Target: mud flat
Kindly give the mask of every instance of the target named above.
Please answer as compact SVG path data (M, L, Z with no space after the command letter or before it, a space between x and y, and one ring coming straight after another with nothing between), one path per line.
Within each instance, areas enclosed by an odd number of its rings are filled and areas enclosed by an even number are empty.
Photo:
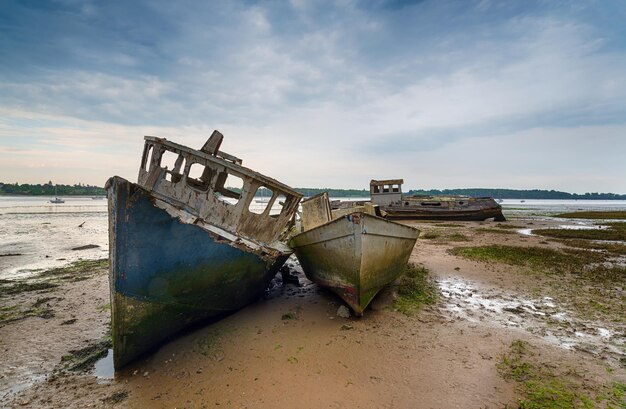
M602 248L585 248L579 239L575 246L531 232L569 223L565 220L531 218L499 223L456 222L452 223L407 222L423 230L410 259L425 276L423 282L408 286L405 279L380 295L362 318L339 318L340 299L299 276L300 285L279 282L259 301L212 324L196 327L113 376L108 355L109 310L107 271L102 264L39 276L24 283L2 283L0 337L0 402L6 407L113 407L198 408L209 407L412 408L623 407L626 379L626 319L623 308L626 297L621 255ZM617 270L593 270L598 266L616 266Z

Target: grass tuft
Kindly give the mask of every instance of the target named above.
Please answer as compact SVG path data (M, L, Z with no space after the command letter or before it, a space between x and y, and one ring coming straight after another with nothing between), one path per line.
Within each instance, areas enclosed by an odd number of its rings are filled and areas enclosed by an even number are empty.
M626 211L584 211L582 212L574 212L558 214L553 217L564 218L589 219L626 219Z
M626 223L608 223L608 228L601 228L598 225L598 229L583 229L579 230L571 229L560 229L556 228L544 229L537 229L533 230L533 233L545 236L561 239L578 239L597 240L620 241L626 241Z
M394 302L394 308L399 311L408 316L414 315L425 305L433 304L438 299L438 290L436 284L430 276L429 270L422 266L417 266L409 265L400 279L397 288L398 297Z
M602 250L607 252L611 254L620 255L626 255L626 244L617 243L597 242L588 240L580 239L553 239L557 242L572 247L593 250Z
M574 371L569 370L563 373L555 373L554 366L541 363L537 359L532 347L525 341L517 340L512 343L508 352L497 365L499 373L506 379L518 382L518 391L523 396L519 401L519 409L592 409L597 407L612 408L624 408L624 385L620 383L613 383L609 385L591 384L587 382Z

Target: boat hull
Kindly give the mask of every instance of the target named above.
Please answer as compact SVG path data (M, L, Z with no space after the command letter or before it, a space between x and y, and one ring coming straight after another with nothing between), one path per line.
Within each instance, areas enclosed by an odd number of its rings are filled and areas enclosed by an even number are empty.
M424 198L414 197L404 198L400 201L381 206L386 218L393 219L418 220L444 220L467 221L482 221L486 219L493 218L497 221L506 221L501 206L491 198L444 197L429 196Z
M290 245L294 250L307 277L315 283L329 288L343 299L357 315L361 315L374 296L384 287L396 279L404 270L419 233L417 229L399 224L365 213L358 212L341 217L302 233L292 238Z
M153 204L156 199L138 185L114 176L107 184L109 208L110 259L110 278L114 366L119 368L159 345L189 325L242 308L260 296L289 255L290 251L253 250L240 243L234 243L196 225L184 223Z
M397 209L384 207L385 217L389 219L406 220L442 220L465 221L483 221L492 217L496 221L507 221L502 213L501 209L462 210L452 210L446 209L442 210L428 209Z

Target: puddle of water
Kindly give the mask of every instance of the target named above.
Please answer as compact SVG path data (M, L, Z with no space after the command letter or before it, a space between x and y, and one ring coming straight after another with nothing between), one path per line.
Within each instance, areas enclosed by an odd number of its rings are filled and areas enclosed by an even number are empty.
M561 229L572 230L594 230L605 229L609 227L610 226L600 225L578 224L576 225L560 225L557 227Z
M522 235L530 236L534 236L534 234L532 232L533 229L518 229L520 230L516 230L516 232Z
M619 360L626 356L620 346L626 343L626 339L610 329L599 327L590 322L581 320L565 311L552 297L544 297L540 299L523 298L518 294L512 294L493 289L485 288L459 278L451 278L438 281L442 297L445 301L445 308L461 319L473 322L491 322L505 327L530 328L532 333L539 335L547 341L565 349L575 349L594 354L598 354L604 351ZM554 321L566 324L562 329L559 324L555 329Z
M109 349L106 357L102 358L96 362L93 373L97 378L109 380L110 379L114 379L114 372L115 374L113 363L113 350Z

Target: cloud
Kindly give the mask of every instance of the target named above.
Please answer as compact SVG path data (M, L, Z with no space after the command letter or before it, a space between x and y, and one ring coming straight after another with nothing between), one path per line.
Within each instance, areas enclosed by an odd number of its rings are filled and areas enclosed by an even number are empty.
M626 119L626 59L619 4L600 6L582 2L563 4L537 2L524 3L431 1L338 1L294 0L288 3L236 2L78 2L68 0L49 3L6 2L0 30L0 95L0 113L0 160L11 164L0 168L4 175L21 176L11 170L19 163L9 156L18 151L20 160L46 164L46 172L55 172L55 166L87 169L92 184L114 172L133 179L144 134L158 134L191 146L199 146L215 127L225 132L227 151L244 158L245 164L297 186L363 187L371 177L405 177L427 171L438 163L456 170L449 175L429 175L430 187L494 186L507 187L535 187L549 182L581 191L605 184L608 190L626 192L626 182L601 176L626 172L622 161L604 162L602 173L589 161L578 161L578 176L546 177L555 168L570 169L567 157L553 158L539 153L556 134L582 145L584 138L620 130ZM536 152L532 175L522 179L513 163L527 161L521 152ZM479 166L465 159L475 157L483 161L470 178L456 165ZM516 159L494 165L493 157L510 156ZM61 161L43 160L44 152L53 152ZM622 146L615 137L602 143ZM581 157L574 146L570 157ZM427 170L412 163L427 164ZM94 158L103 163L94 167Z

